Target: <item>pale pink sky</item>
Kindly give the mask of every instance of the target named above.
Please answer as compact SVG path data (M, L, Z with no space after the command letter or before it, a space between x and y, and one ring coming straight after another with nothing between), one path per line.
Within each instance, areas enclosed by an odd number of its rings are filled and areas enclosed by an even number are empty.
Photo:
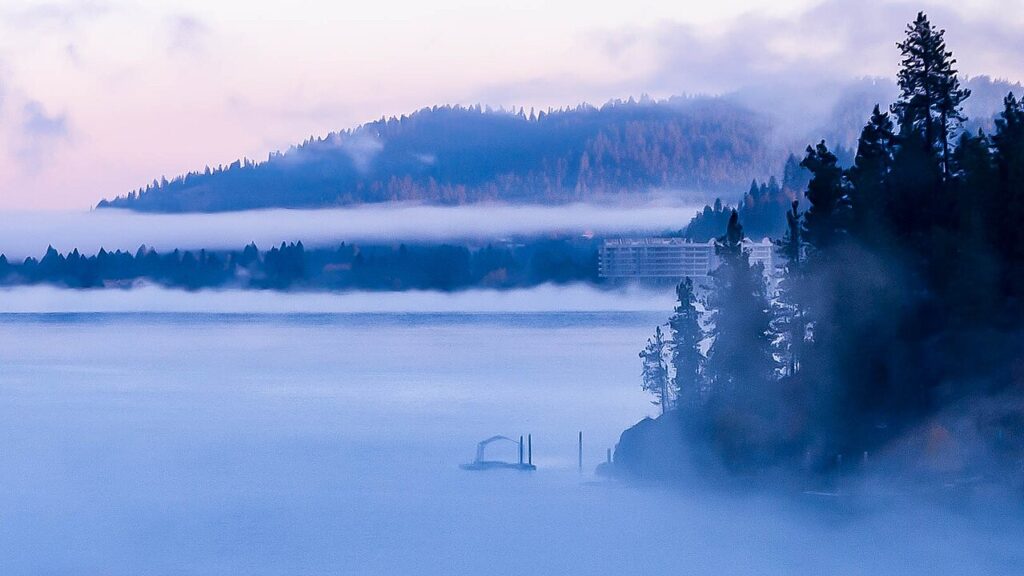
M965 72L1024 80L1024 8L1021 0L963 0L907 2L903 0L703 0L516 0L377 0L373 2L210 0L5 0L0 7L0 210L55 208L87 209L101 199L126 192L156 178L246 157L258 159L305 138L433 104L452 103L548 107L637 95L728 91L742 85L810 75L839 78L893 74L897 58L894 47L905 23L922 7L944 28Z

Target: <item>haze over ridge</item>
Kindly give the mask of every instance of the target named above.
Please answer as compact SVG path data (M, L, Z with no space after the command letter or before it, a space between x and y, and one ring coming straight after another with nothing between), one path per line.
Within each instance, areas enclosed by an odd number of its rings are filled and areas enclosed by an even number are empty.
M402 0L356 6L307 1L296 7L265 3L151 1L143 5L118 0L56 1L37 6L27 0L11 0L0 12L0 206L8 208L84 208L152 181L244 157L261 158L308 137L428 105L454 103L534 107L542 109L631 95L722 94L793 84L792 94L822 94L822 88L857 77L892 77L891 42L916 10L926 8L949 32L963 71L1019 81L1022 17L1013 0L974 0L967 2L879 2L867 9L852 0L725 1L712 6L569 1L556 4L529 2L487 10L456 0L426 6ZM528 38L508 32L524 24L535 32ZM799 98L794 110L810 102Z

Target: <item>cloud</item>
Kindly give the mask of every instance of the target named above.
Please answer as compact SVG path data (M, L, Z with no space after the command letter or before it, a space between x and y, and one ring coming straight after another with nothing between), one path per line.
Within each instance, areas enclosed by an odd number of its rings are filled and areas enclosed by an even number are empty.
M671 289L645 289L634 287L617 290L605 290L583 285L558 286L544 285L535 288L504 291L477 289L451 293L424 291L322 293L289 293L243 290L210 290L190 292L147 285L128 290L70 290L52 287L20 287L0 289L0 313L126 313L151 312L174 313L258 313L269 314L318 313L474 313L603 312L656 312L671 309L673 298Z
M29 100L22 106L21 119L18 133L19 141L15 148L15 157L27 168L34 168L51 156L57 147L68 142L71 136L68 118L66 113L49 114L40 102L33 100Z
M296 165L303 164L317 158L326 150L338 150L348 156L356 170L362 174L368 173L375 158L384 148L384 140L370 128L363 126L352 132L333 132L325 138L307 146L292 147L283 157L284 161ZM243 100L231 100L227 106L238 109L248 104Z
M925 10L937 27L948 29L947 39L950 47L972 74L989 73L1019 79L1024 78L1024 63L1019 59L1024 47L1024 28L1018 23L993 17L968 17L957 11L930 3L902 2L873 3L869 11L860 0L828 0L791 19L752 14L737 18L720 31L710 33L688 24L665 24L652 29L610 33L603 48L611 58L639 43L645 47L642 53L655 55L658 64L647 79L653 87L675 91L727 92L749 85L785 81L835 82L865 76L893 76L900 58L894 44L903 37L906 23L912 20L918 10Z
M851 139L850 126L860 127L875 103L887 104L895 95L894 78L901 58L895 44L904 37L905 27L923 8L937 27L946 29L947 46L955 53L962 76L986 73L1003 79L1024 80L1024 20L1000 17L1004 13L997 4L990 10L959 10L929 2L908 2L901 0L873 3L868 10L860 0L826 0L794 16L783 17L751 12L714 27L674 22L604 31L587 38L591 46L616 68L638 70L634 75L620 75L609 87L629 93L678 94L715 94L730 98L756 111L767 113L775 119L776 135L786 147L809 138L835 138L847 142ZM859 107L864 109L864 118L844 118ZM822 127L840 122L844 125L836 130L822 131Z
M300 240L308 246L330 246L345 241L390 243L398 242L470 240L479 239L485 241L510 237L554 234L577 235L588 233L607 235L662 232L681 229L699 209L699 205L661 202L638 206L602 206L582 204L565 206L529 206L491 205L452 207L420 205L376 206L341 209L307 210L268 210L207 214L151 214L105 209L88 212L0 212L0 250L12 258L39 257L49 244L66 253L76 248L85 253L96 253L100 247L135 251L142 243L164 252L175 249L238 249L252 241L263 247Z
M70 2L59 3L55 2L37 4L19 11L7 11L7 20L11 23L22 29L26 27L50 27L73 28L84 22L94 20L116 11L119 6L113 3L99 0L74 0Z
M35 138L55 138L59 139L68 137L68 126L66 114L59 114L49 115L39 101L30 101L24 105L24 117L22 126L24 135Z
M361 173L367 173L373 160L379 152L383 150L384 144L378 135L372 133L366 129L362 129L351 135L343 136L336 135L332 136L340 147L351 159L355 168Z
M795 14L781 16L753 11L713 25L671 21L590 31L580 38L579 51L596 55L606 68L605 74L582 76L576 67L561 74L489 85L470 95L485 102L569 102L582 98L601 104L609 97L648 94L663 97L682 94L723 96L771 117L779 144L791 148L819 138L851 140L851 126L858 133L874 103L887 104L895 95L894 81L900 58L895 43L903 38L905 27L923 8L937 27L946 29L949 48L955 53L962 76L987 74L996 78L1024 81L1024 19L1004 0L975 0L963 8L931 1L883 0L866 7L862 0L825 0ZM991 105L968 101L968 106L986 114ZM836 130L822 130L835 121L843 124ZM853 112L863 107L863 119Z
M6 71L3 59L0 57L0 127L2 127L7 97L8 83Z
M71 124L66 112L54 113L48 112L43 103L31 97L18 88L12 80L12 75L5 64L4 59L0 57L0 157L0 169L6 168L8 173L3 176L10 177L20 170L31 173L37 171L43 161L49 159L59 146L69 143L72 135ZM5 166L5 160L12 163Z
M64 51L68 62L74 67L80 67L82 64L82 58L77 45L73 42L69 42L65 47Z
M174 55L182 53L194 54L205 52L207 40L211 32L210 28L205 22L191 15L178 15L167 18L167 24L169 32L168 49L169 54Z

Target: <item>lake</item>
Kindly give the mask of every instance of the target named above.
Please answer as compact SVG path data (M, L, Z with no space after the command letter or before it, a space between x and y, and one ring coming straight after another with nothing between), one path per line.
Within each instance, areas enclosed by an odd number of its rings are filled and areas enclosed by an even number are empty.
M841 507L753 495L726 495L712 490L633 486L602 480L592 474L623 429L658 410L639 388L639 349L665 312L405 313L346 314L70 313L0 315L0 574L13 575L583 574L1008 574L1023 564L1024 523L1019 508L984 512L923 505ZM532 433L537 472L459 470L483 437ZM585 471L577 472L577 436L583 431ZM511 443L487 455L515 459Z

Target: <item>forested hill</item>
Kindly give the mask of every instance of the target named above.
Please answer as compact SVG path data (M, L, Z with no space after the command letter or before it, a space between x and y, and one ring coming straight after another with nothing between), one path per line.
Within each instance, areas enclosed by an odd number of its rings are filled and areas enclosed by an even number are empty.
M223 211L275 207L324 207L386 201L419 201L448 204L487 201L562 203L658 189L696 189L733 194L777 166L781 159L769 144L771 128L763 117L735 103L713 98L675 98L665 101L613 102L598 108L586 105L547 113L491 111L475 107L434 107L397 118L385 119L309 141L257 163L246 160L161 181L98 206L158 212Z

